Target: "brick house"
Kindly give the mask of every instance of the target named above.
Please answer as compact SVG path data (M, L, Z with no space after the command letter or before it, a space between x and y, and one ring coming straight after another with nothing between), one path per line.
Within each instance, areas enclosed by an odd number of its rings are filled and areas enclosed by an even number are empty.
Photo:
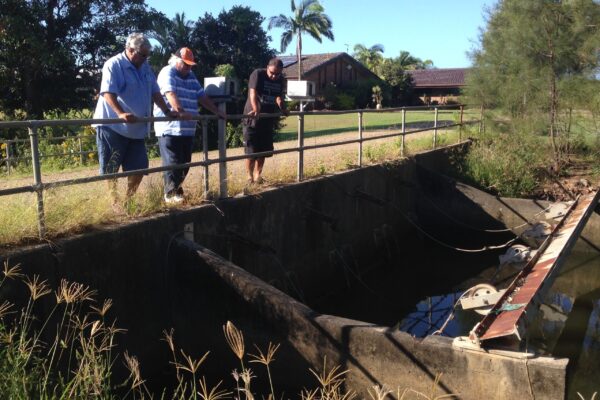
M410 75L412 79L412 104L446 104L450 102L457 102L462 89L465 85L465 77L470 68L450 68L448 69L434 69L412 70L407 71Z
M351 56L344 52L336 53L314 54L308 54L302 55L303 80L312 81L315 83L315 91L316 97L320 95L328 84L332 83L339 87L362 80L368 80L382 82L380 78ZM298 79L298 72L297 57L295 56L279 56L284 64L284 74L288 80L294 80Z

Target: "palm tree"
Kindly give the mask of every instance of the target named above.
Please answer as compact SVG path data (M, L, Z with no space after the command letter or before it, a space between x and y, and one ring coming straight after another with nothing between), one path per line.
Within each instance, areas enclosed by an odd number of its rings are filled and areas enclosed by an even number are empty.
M368 48L361 44L356 44L354 47L354 52L353 56L360 62L372 71L376 73L377 68L383 60L384 46L380 44L376 44Z
M288 17L282 14L270 18L268 28L269 30L275 27L284 29L281 38L281 52L284 52L287 47L295 36L297 40L296 52L298 59L298 80L302 80L302 34L307 33L321 44L323 36L333 41L334 37L332 30L332 23L330 18L324 13L324 9L318 0L301 0L298 6L291 0L291 9L293 16Z
M158 69L165 65L171 54L175 52L179 47L189 46L192 30L193 32L193 23L186 19L184 11L181 14L177 13L173 19L162 18L154 20L151 32L149 33L149 37L157 41L158 45L153 52L153 56L150 60L151 64Z
M419 58L412 55L407 51L401 51L399 56L395 60L402 68L402 69L406 70L425 69L433 67L433 62L429 59L424 61Z

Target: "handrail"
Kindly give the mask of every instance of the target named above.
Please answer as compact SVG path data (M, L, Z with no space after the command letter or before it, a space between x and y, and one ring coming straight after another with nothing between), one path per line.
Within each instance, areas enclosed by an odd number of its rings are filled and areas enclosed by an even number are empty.
M438 128L446 128L459 127L462 134L462 127L466 125L477 124L481 125L481 120L463 121L464 105L452 106L431 106L403 107L379 110L311 111L290 112L291 116L298 116L298 145L294 147L246 155L226 156L223 148L218 158L209 159L207 146L203 148L204 160L181 164L156 167L132 171L63 180L52 182L43 182L40 164L40 156L38 148L38 128L46 126L77 126L95 124L110 124L123 123L122 119L92 119L56 120L0 121L0 129L5 128L24 127L28 128L32 154L31 158L34 171L35 184L0 190L0 196L12 195L22 193L33 192L37 193L38 225L40 239L45 237L45 225L43 192L47 189L115 179L134 175L154 173L183 168L204 167L204 191L208 192L208 169L210 165L219 163L220 187L220 197L227 197L227 186L225 170L228 162L264 156L296 152L298 153L298 169L297 180L301 181L303 177L303 151L358 143L358 165L362 165L362 144L367 141L402 136L402 142L401 155L404 151L404 136L434 130L434 149L436 145ZM304 117L312 115L337 115L358 113L359 133L359 138L312 145L304 145ZM381 112L402 112L402 128L400 132L364 137L362 127L363 113L379 113ZM411 110L434 110L433 127L407 131L405 124L405 113ZM460 109L460 122L446 125L438 125L438 112L439 108L449 108ZM200 121L202 128L202 136L205 144L207 139L207 121L219 119L214 115L199 115L190 119ZM178 120L174 118L162 117L145 117L137 119L136 123ZM225 135L225 123L220 123L218 127L218 139L220 143L224 143ZM242 114L227 115L226 120L249 118L254 117ZM264 118L282 117L281 113L262 113L259 117ZM83 152L71 152L67 155L79 154ZM14 138L3 142L15 142Z

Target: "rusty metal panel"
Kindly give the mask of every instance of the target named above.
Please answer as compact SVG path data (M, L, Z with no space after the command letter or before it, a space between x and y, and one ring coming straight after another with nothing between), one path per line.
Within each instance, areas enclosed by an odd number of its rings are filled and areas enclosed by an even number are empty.
M514 336L520 341L528 319L532 320L539 307L539 301L551 286L557 273L579 236L591 214L598 203L600 192L596 192L579 198L573 203L565 216L554 228L552 232L540 247L534 257L517 276L509 286L504 294L491 310L473 330L470 334L470 340L477 342L504 337Z

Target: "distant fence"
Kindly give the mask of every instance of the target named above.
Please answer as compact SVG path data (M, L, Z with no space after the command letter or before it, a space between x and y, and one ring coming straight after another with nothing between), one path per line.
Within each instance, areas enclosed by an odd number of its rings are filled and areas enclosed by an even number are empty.
M0 122L0 129L11 128L28 128L29 139L0 140L6 156L0 163L6 163L8 170L12 161L25 159L31 160L34 184L0 190L0 197L22 193L35 192L37 196L37 216L39 237L43 239L46 235L44 208L44 191L48 189L114 179L134 175L153 173L184 168L203 167L203 189L206 196L209 190L209 165L219 163L219 196L223 198L228 196L227 179L227 163L250 158L295 152L298 154L296 180L301 182L304 178L304 152L308 150L352 144L357 144L357 166L363 166L363 143L372 140L396 137L401 137L400 154L404 157L405 147L405 136L412 134L433 130L432 149L438 147L438 129L459 127L458 142L462 141L462 130L465 125L478 124L481 131L482 117L477 120L463 121L464 105L455 105L451 106L427 106L392 108L376 110L370 109L343 111L331 111L293 112L289 115L297 116L297 146L289 148L257 153L251 155L227 156L225 138L226 120L218 120L218 158L209 159L208 142L208 121L218 119L213 115L203 115L192 118L200 122L202 129L203 160L184 164L157 167L140 170L56 181L47 183L43 182L41 170L41 158L69 155L83 157L97 150L84 150L83 140L93 140L95 136L72 136L51 138L57 140L77 140L78 148L65 154L40 154L38 129L42 127L71 126L86 126L99 123L108 124L123 123L121 119L95 119L11 121ZM339 115L342 114L356 114L358 123L357 138L305 146L304 141L305 137L304 120L306 115ZM363 137L364 129L363 116L368 113L401 113L401 131L387 134ZM419 110L429 110L433 112L432 127L406 131L406 112ZM459 122L439 126L438 113L440 109L453 109L459 111ZM31 156L17 156L11 155L12 144L29 142ZM167 121L171 118L139 118L137 122ZM227 120L236 120L249 117L244 115L228 115ZM282 114L261 114L260 118L279 117ZM224 110L224 102L218 106Z

